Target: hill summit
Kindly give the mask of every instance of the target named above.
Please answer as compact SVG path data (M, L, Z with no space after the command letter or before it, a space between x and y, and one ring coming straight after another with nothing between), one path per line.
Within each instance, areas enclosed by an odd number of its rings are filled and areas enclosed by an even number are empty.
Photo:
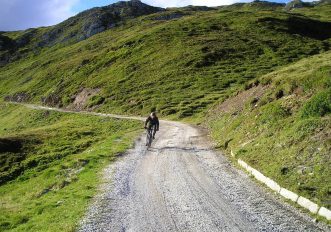
M311 6L311 3L307 3L300 0L295 0L288 2L286 5L285 10L291 10L297 8L302 8L306 6Z
M162 8L150 6L141 2L140 0L133 0L129 1L122 1L103 7L96 7L82 12L56 25L49 27L45 27L42 31L33 28L27 30L17 38L15 42L17 47L22 47L30 43L32 40L35 41L35 46L39 47L52 46L59 43L76 42L86 39L98 33L114 27L127 19L164 11ZM3 38L0 40L9 43L7 38ZM0 43L5 44L5 42Z

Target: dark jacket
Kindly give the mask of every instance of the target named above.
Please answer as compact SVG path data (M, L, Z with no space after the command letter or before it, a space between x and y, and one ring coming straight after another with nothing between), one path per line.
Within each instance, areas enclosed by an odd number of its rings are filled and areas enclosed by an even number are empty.
M159 130L159 122L158 117L151 118L153 117L149 116L146 120L145 123L145 127L146 127L150 128L154 126L156 130Z

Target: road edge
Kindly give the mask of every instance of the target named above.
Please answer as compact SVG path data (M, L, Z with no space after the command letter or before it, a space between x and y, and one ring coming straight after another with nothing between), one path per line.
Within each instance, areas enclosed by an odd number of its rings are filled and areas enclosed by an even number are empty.
M329 221L331 220L331 210L327 209L326 207L320 206L314 202L289 190L280 186L277 182L271 179L249 165L244 161L242 159L238 159L237 161L238 163L243 169L260 182L262 183L277 194L295 203L299 206L311 212L311 213L322 217ZM235 157L235 153L231 150L231 154L234 158Z

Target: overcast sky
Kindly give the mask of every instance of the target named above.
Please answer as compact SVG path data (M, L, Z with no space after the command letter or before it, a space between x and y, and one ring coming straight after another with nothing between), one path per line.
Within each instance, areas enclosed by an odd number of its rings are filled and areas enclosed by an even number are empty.
M35 27L54 25L84 10L97 6L104 6L118 1L116 0L0 0L0 31L20 30ZM166 7L193 5L218 6L230 4L243 0L142 0L144 3L155 6ZM280 1L287 1L285 0L277 0Z

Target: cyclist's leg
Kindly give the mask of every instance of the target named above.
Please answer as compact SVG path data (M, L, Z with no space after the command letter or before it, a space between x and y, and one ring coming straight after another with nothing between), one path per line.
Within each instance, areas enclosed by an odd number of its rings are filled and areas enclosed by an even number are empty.
M153 139L153 130L152 126L149 130L149 146L151 146Z
M152 128L150 125L147 129L146 145L146 146L150 146L151 145L152 137Z
M146 146L149 146L150 142L151 132L150 133L150 128L147 128L146 131L147 132L146 137Z
M156 130L156 126L153 126L153 139L155 139Z
M146 130L147 134L146 135L146 146L148 146L149 140L149 132L150 131Z

